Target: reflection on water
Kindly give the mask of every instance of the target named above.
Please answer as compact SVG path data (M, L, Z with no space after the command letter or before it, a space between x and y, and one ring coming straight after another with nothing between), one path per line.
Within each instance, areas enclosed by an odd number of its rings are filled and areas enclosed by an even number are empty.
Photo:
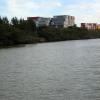
M25 47L17 48L1 49L0 52L0 100L100 100L100 40L98 39L96 40L90 40L76 41L72 41L53 43L46 43L42 44L28 45Z

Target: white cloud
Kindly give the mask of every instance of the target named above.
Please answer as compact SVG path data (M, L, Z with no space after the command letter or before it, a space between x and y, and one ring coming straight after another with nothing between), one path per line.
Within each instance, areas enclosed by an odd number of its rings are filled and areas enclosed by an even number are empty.
M57 7L61 7L60 1L59 3L57 0L53 1L55 0L48 0L48 2L47 2L44 0L39 1L25 0L9 0L7 1L8 5L9 15L14 16L21 16L19 17L23 16L21 17L25 16L24 17L28 16L32 16L33 14L36 15L40 15L38 14L42 15L46 15L44 10L44 12L41 12L41 9L48 10L48 11L52 9L52 10Z
M91 1L89 0L85 1L87 0L81 1L83 0L79 1L81 0L75 0L74 3L67 4L67 3L64 4L61 2L65 0L47 0L49 1L43 0L6 0L7 2L7 10L8 8L7 13L8 11L7 16L11 17L14 16L20 17L24 17L26 18L28 16L52 16L57 14L72 15L76 17L76 23L78 23L78 24L82 22L96 22L100 23L100 0L91 0Z
M70 5L64 8L64 12L63 10L62 14L69 14L77 16L76 17L76 21L78 24L82 22L89 22L100 23L100 9L99 11L100 7L100 0L94 0L94 2L83 2L82 4L82 2L75 4Z

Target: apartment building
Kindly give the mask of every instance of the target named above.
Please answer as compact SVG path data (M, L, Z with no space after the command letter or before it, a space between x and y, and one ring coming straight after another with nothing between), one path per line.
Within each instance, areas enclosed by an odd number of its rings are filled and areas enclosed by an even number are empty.
M100 24L98 24L97 27L98 30L100 30Z
M75 17L74 16L64 15L58 15L60 16L55 16L51 19L51 23L49 23L53 26L59 28L57 27L62 27L66 28L70 26L74 26L75 22Z
M81 28L90 30L94 30L97 29L98 24L96 23L81 23Z

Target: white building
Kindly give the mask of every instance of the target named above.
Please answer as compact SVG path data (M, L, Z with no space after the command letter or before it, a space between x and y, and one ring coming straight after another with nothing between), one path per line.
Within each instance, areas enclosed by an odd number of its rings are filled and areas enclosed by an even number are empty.
M66 28L70 26L74 26L75 24L75 17L74 16L64 15L60 15L58 16L54 16L51 20L51 25L55 27L62 27Z

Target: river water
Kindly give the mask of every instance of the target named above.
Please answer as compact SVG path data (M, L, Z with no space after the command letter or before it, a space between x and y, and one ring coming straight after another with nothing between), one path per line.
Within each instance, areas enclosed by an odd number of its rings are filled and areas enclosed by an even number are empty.
M24 47L3 49L0 49L0 100L100 100L100 39L94 40L96 39L92 40L87 40L67 41L63 42L47 43L28 45Z

